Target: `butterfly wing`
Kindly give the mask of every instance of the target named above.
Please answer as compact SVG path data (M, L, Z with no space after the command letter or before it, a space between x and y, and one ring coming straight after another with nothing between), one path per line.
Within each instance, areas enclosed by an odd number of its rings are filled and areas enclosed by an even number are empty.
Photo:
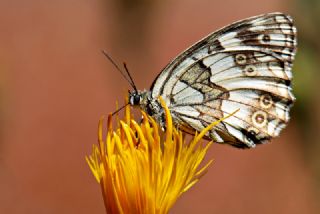
M289 120L289 111L295 98L291 91L291 82L292 76L291 69L296 50L296 30L290 17L281 13L271 13L250 18L234 23L211 34L182 53L164 68L152 85L151 89L152 97L163 96L172 114L174 120L180 127L188 132L199 131L214 121L226 116L239 109L237 113L225 120L208 133L208 137L220 143L227 143L240 148L249 148L268 141L273 137L278 136Z

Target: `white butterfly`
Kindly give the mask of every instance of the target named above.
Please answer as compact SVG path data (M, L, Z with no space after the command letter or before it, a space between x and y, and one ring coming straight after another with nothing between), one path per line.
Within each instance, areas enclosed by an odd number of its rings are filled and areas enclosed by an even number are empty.
M273 137L278 136L281 131L288 124L290 107L295 99L291 91L292 64L296 51L296 29L293 25L291 17L281 13L271 13L249 18L236 22L209 35L179 55L164 68L152 84L150 91L143 91L135 90L129 93L129 103L134 106L138 106L154 118L165 129L164 112L158 100L159 95L163 98L171 112L174 123L181 129L189 133L200 131L214 121L226 116L239 109L237 113L222 122L207 134L208 138L220 143L226 143L239 148L251 148L258 144L265 143Z

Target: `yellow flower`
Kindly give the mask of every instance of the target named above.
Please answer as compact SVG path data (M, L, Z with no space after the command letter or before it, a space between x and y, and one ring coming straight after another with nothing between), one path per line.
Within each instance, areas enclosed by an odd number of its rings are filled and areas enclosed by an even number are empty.
M204 144L199 142L206 132L219 122L218 121L210 125L200 133L195 135L191 142L186 143L182 132L173 127L172 120L170 112L162 99L160 99L161 103L165 110L166 120L166 128L164 140L160 137L159 128L156 122L149 116L142 112L143 120L141 124L134 121L130 111L130 107L126 108L124 121L118 120L119 126L114 132L112 126L112 118L109 114L106 137L104 141L103 136L103 119L100 118L98 132L98 145L93 145L93 150L92 155L86 158L88 164L93 174L98 182L101 186L104 202L107 213L144 213L148 214L163 213L167 213L181 194L193 186L205 172L213 160L211 160L201 168L200 165L211 143Z

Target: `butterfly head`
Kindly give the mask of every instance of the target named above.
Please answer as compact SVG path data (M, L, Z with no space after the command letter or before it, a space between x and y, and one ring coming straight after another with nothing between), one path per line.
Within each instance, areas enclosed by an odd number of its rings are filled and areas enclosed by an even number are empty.
M142 92L140 91L129 91L129 101L130 105L135 106L140 105L143 98L142 96Z
M153 98L150 91L144 90L142 91L136 90L132 91L129 91L129 105L138 107L148 114L148 115L153 117L158 123L163 130L164 130L166 125L165 122L165 116L164 111L160 103L157 99Z
M157 112L159 111L160 106L159 101L158 103L156 99L152 99L150 91L142 90L144 91L135 90L133 91L129 91L129 96L128 94L129 99L129 103L131 106L135 106L140 108L146 112L150 115L152 115Z

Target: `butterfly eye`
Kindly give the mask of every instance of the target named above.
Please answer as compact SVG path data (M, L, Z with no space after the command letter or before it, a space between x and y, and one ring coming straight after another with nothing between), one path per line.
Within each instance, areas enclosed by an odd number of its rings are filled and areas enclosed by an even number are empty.
M136 94L138 95L134 95L133 104L136 105L140 104L140 95Z

